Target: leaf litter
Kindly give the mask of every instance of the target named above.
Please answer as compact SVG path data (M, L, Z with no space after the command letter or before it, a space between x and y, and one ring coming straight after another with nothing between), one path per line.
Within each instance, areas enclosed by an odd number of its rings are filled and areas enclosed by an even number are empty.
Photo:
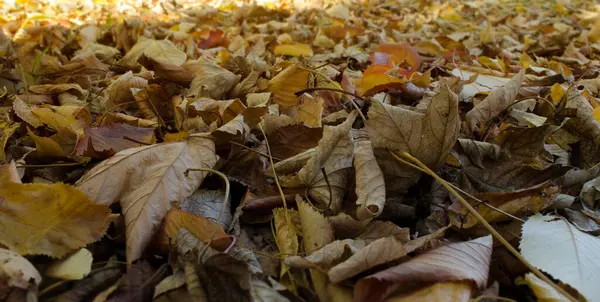
M0 300L79 301L272 301L547 300L598 300L600 212L600 19L597 6L582 0L530 1L262 1L260 5L231 1L116 1L112 0L36 1L21 0L0 2L0 259Z

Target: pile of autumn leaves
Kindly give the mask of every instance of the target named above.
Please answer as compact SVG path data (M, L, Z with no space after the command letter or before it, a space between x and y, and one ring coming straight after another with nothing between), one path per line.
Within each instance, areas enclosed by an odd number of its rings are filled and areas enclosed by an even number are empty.
M581 231L598 232L590 222L599 219L592 206L599 196L597 152L600 147L600 127L592 105L600 86L599 79L584 79L573 85L524 85L529 82L574 77L567 64L521 55L515 71L503 60L480 56L475 65L443 67L444 60L472 61L464 44L443 35L416 43L388 43L374 29L358 26L348 7L340 4L323 11L310 11L295 15L254 6L236 11L231 16L240 26L194 30L198 24L217 24L223 13L213 9L186 12L185 21L169 26L144 27L142 22L127 22L105 29L92 24L78 29L76 39L66 39L73 33L57 28L32 27L11 40L2 34L0 44L8 81L2 103L0 169L0 237L2 266L0 296L35 294L43 277L25 256L44 255L54 258L42 271L46 279L81 280L54 298L110 300L135 295L144 299L159 299L287 301L291 293L328 301L383 301L391 297L435 299L436 295L463 301L487 288L493 242L478 220L436 181L431 187L431 215L425 222L428 235L416 236L415 231L377 218L422 177L418 163L441 172L505 238L520 241L521 254L530 262L590 298L599 296L593 269L600 266L592 255L600 240ZM278 280L265 278L257 255L235 241L251 226L239 224L244 209L275 195L278 203L267 206L278 252ZM111 226L125 240L127 273L110 257L100 272L88 275L96 254L90 252ZM219 171L248 189L238 209L231 209L229 184L220 190L198 190L210 173L220 184ZM564 298L535 275L522 276L538 297ZM58 177L36 165L84 165L83 175ZM450 228L476 239L447 244L443 241ZM584 152L578 169L572 167L569 150L577 142ZM171 255L169 270L148 264L155 255ZM370 52L348 42L355 36L376 44ZM563 217L534 215L549 208L564 211L576 228ZM438 76L433 76L434 68L423 69L425 56L439 60ZM315 17L329 21L313 34L307 27ZM415 107L400 103L388 91L419 102ZM591 257L581 260L572 255L556 255L565 245L574 247L564 252ZM445 7L439 15L453 22L457 15ZM38 45L44 35L62 47ZM489 25L480 37L484 44L492 41ZM584 208L571 208L578 193ZM59 52L69 47L77 49L70 57ZM462 101L474 102L463 115ZM537 96L549 88L550 101ZM564 56L579 54L573 45ZM405 152L417 159L408 163ZM270 15L279 21L264 21ZM59 181L71 179L74 186ZM493 287L485 291L497 295Z

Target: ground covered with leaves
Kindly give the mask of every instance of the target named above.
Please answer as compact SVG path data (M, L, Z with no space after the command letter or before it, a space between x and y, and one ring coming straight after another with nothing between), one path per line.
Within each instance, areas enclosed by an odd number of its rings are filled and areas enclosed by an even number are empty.
M15 1L0 3L0 300L21 301L455 301L600 300L600 72L600 8L591 1L476 1L266 2L261 5L223 2L203 4L198 1Z

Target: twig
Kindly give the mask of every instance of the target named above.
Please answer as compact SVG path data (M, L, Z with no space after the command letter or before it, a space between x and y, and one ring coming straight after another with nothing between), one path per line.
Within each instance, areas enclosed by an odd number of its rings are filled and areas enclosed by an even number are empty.
M313 88L308 88L295 92L295 94L297 97L305 93L313 92L318 91L331 91L340 93L353 96L354 97L364 101L366 102L368 101L354 93L348 92L344 90L340 89L325 87L315 87Z
M16 164L17 167L30 168L37 168L52 167L71 166L76 166L86 164L84 163L57 163L55 164L29 164L31 165L23 164Z
M211 172L217 175L223 179L226 185L225 192L224 200L218 216L216 222L215 226L212 233L210 237L210 241L204 246L203 250L199 253L197 262L200 263L200 260L214 239L219 229L221 220L227 207L227 203L229 199L230 191L230 184L228 179L226 175L221 172L212 169L206 168L189 168L183 173L187 177L190 171L196 171Z
M301 234L295 227L291 220L289 216L287 204L285 197L285 195L280 184L274 167L274 163L271 151L269 142L268 141L267 136L261 124L258 124L259 128L261 131L264 137L268 155L269 155L269 159L272 171L276 185L280 194L280 196L283 202L285 213L286 222L295 230L297 234Z
M464 207L467 208L470 213L475 216L480 223L485 226L488 231L499 241L518 259L538 277L543 280L564 296L571 301L579 301L574 298L566 291L561 287L555 283L538 269L527 261L510 243L487 222L454 188L448 183L419 160L406 152L402 152L402 156L407 159L413 162L424 170L429 175L436 179L441 184L453 195L457 198Z

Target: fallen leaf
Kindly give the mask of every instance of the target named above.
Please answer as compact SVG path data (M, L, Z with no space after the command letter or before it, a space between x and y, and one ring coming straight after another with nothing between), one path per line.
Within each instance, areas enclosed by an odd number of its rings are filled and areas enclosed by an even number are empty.
M532 273L527 273L525 276L523 281L516 280L517 284L525 284L529 286L539 301L552 302L567 301L565 300L569 300L559 292L544 281Z
M388 71L392 70L393 66L391 65L370 65L363 73L363 75L358 84L357 91L361 96L371 96L382 91L393 89L400 89L407 81L407 79L395 77L388 75Z
M503 87L494 89L483 101L475 106L472 110L467 113L465 117L468 126L471 131L479 130L482 125L498 115L514 102L524 79L524 71L522 70L517 74Z
M358 207L357 212L357 217L362 220L378 216L383 210L385 202L385 183L383 173L378 165L372 148L371 141L367 140L354 141L354 163L356 179L356 192L357 198L356 203Z
M187 57L185 53L181 51L169 40L157 40L140 37L135 45L126 53L127 54L116 63L128 69L135 69L139 67L138 59L143 55L158 61L163 61L180 66L186 61Z
M88 250L83 248L63 259L55 261L48 266L45 271L45 275L52 278L67 280L80 280L86 277L90 273L92 265L93 259L92 253Z
M600 289L597 285L599 276L595 273L600 269L600 259L596 256L596 252L600 246L600 239L591 235L581 232L574 227L564 218L558 216L537 214L530 217L523 225L523 233L519 247L524 258L533 265L546 272L556 279L566 283L575 289L588 300L600 296Z
M212 99L221 99L227 95L238 83L240 81L241 77L205 59L201 59L194 61L188 61L184 67L188 70L194 72L196 75L190 84L190 89L187 94L189 96L202 96L201 91L205 90Z
M6 154L4 150L6 146L7 141L20 126L20 123L9 124L6 122L0 122L0 163L2 163L6 162Z
M217 160L213 142L201 136L191 135L188 140L127 149L120 152L91 169L75 185L100 204L109 205L119 201L122 207L127 227L127 261L132 262L139 258L152 237L156 232L171 206L171 201L178 201L192 194L197 188L208 172L191 172L189 176L185 176L184 172L189 168L213 167ZM107 185L112 190L106 190Z
M273 93L273 102L281 106L288 107L296 105L298 101L295 93L304 89L307 88L308 79L310 74L309 70L302 68L297 65L291 65L279 73L269 80L269 84L266 90Z
M161 232L159 232L156 239L158 243L168 248L169 244L175 240L180 229L185 228L192 234L201 241L208 244L209 243L214 248L220 251L226 250L231 244L231 238L228 236L220 225L203 217L192 214L176 208L171 208L165 217ZM211 234L216 231L213 239Z
M487 283L492 247L492 236L486 236L465 242L450 244L427 252L397 266L373 274L358 281L354 289L354 301L384 301L392 293L407 282L413 282L417 281L426 282L468 281L479 290L483 289Z
M77 143L76 150L76 154L80 156L86 156L98 158L107 158L123 150L130 148L139 147L145 145L151 145L155 143L154 130L150 128L137 127L126 124L110 124L112 125L103 126L96 128L85 128L85 133L83 138Z
M0 242L12 250L22 255L47 255L53 257L61 257L73 250L80 248L101 238L108 229L110 209L105 205L97 204L76 188L67 184L57 183L52 185L5 183L0 187L0 197L3 201L3 205L0 211L0 219L5 227L13 231L3 232L0 238Z
M28 289L32 287L32 285L35 290L42 280L41 275L31 262L17 253L6 249L0 249L0 260L3 264L0 268L0 281L2 282L3 286L0 298L6 298L5 294L7 295L9 290L15 287L23 289Z
M275 47L273 51L275 55L284 56L291 56L295 57L302 56L313 56L313 51L309 45L303 44L280 44Z

